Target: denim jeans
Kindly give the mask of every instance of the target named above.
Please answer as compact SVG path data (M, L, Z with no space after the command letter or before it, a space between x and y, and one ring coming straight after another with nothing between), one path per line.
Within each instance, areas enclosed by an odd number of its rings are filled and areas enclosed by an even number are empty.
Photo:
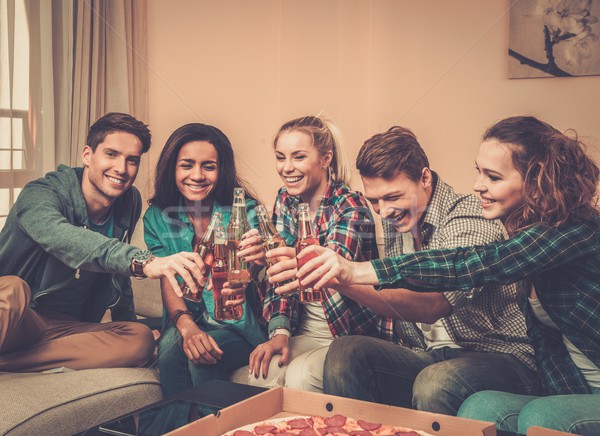
M343 336L333 341L326 358L324 368L324 387L325 393L363 400L433 412L455 415L463 401L475 392L492 389L531 395L540 394L541 390L536 373L509 353L481 352L445 347L425 352L419 352L379 339L363 336Z
M197 365L189 361L182 348L182 338L176 327L170 322L163 331L158 346L158 362L160 373L161 386L164 398L168 398L184 390L214 379L227 380L229 372L248 364L250 352L255 348L238 333L233 330L226 328L212 330L203 324L199 327L214 339L223 352L221 360L214 365ZM184 402L176 402L164 407L156 415L142 417L146 434L162 434L187 423L189 411L189 404ZM199 416L212 412L212 409L204 409L199 406L197 411Z
M182 348L182 340L178 330L170 323L162 334L158 346L158 360L163 396L169 397L191 387L196 386L213 379L227 380L229 372L248 364L250 354L254 347L238 333L227 328L210 330L203 326L199 327L213 338L223 352L221 360L216 365L197 365L189 361Z
M525 434L530 426L539 426L577 434L584 436L595 436L600 435L600 388L593 388L594 394L557 395L542 397L512 394L503 392L489 391L479 392L469 397L459 409L458 416L496 423L497 429Z

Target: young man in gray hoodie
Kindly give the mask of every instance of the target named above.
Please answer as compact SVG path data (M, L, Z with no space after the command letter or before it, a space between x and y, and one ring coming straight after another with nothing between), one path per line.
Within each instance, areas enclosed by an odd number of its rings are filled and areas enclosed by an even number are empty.
M26 185L11 210L0 236L0 371L41 371L62 366L74 369L143 366L153 353L154 339L149 327L135 322L131 278L165 278L178 290L176 276L180 275L192 289L196 288L192 275L200 283L204 282L202 274L203 265L198 253L184 253L156 259L152 253L129 244L141 211L141 195L133 185L138 172L141 157L150 147L151 135L146 125L127 114L108 113L91 126L82 153L83 168L73 168L62 165L55 171ZM107 308L111 310L113 323L99 323Z

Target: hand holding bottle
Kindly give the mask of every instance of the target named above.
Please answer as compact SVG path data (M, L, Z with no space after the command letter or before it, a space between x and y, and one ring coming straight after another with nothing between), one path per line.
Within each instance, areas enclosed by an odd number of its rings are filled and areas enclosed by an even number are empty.
M182 293L176 277L180 276L189 287L200 291L206 280L203 273L206 267L198 254L193 252L181 252L165 257L155 257L152 262L147 263L144 267L143 272L148 278L155 279L163 278L167 279L173 288L175 294L181 297Z
M298 256L302 251L311 246L320 246L319 241L314 232L310 216L309 203L300 203L298 208L299 212L298 221L298 238L296 244L296 253L297 267L300 268L311 259L318 255L311 253L306 253L302 256ZM301 303L322 302L324 298L323 290L311 287L313 282L299 278L299 300Z
M272 266L267 271L267 275L271 283L278 285L275 292L283 295L297 293L299 288L299 282L296 275L297 271L296 249L293 247L282 246L268 251L266 254L267 259ZM273 258L277 260L272 262Z
M231 306L233 307L242 305L246 301L245 292L248 284L230 284L229 282L225 282L221 291L222 295L227 297L225 302L225 306Z
M244 234L238 248L237 256L247 261L263 267L267 265L267 260L264 254L263 247L263 239L257 229L251 229L250 231Z
M227 252L228 250L225 230L220 222L215 228L214 243L214 256L211 279L213 287L214 311L214 319L219 321L226 320L238 320L242 318L243 312L243 306L240 305L243 301L238 302L239 293L246 288L246 283L233 283L227 278L230 271L228 261L231 257ZM235 292L229 293L222 293L226 289Z
M227 239L228 264L227 281L233 284L241 284L250 282L250 272L248 263L243 259L238 256L239 246L242 239L242 235L246 233L249 229L246 212L245 194L243 188L234 188L234 196L231 215L227 231Z
M308 258L302 267L300 267L297 276L303 281L314 283L313 289L321 289L325 286L335 286L337 285L348 286L356 284L375 285L379 284L378 278L371 262L351 262L338 254L330 248L317 246L313 246L306 249L306 251L299 254L300 258Z
M211 268L214 257L214 235L215 227L221 223L222 219L222 213L218 212L214 212L209 225L206 229L199 243L194 248L194 252L199 254L204 264L204 277L208 278L211 272ZM197 302L202 300L202 293L203 286L195 280L196 290L193 289L184 282L180 287L182 293L185 299Z
M262 239L262 249L268 266L272 266L280 262L294 258L295 253L292 249L287 247L284 239L277 231L264 205L258 205L255 210L259 223L260 231L260 235ZM287 279L283 278L277 281L273 281L274 285L281 286L286 285L291 281L295 281L295 276L290 275ZM290 288L290 292L298 292L298 287ZM271 255L267 257L267 253L271 253Z

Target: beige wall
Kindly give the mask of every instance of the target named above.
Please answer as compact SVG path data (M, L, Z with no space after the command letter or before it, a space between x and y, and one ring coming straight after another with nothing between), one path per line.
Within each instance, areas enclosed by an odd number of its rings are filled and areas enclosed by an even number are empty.
M364 139L397 123L413 129L430 158L432 167L460 192L470 192L475 173L473 163L482 130L500 118L516 114L534 114L563 129L571 127L597 145L600 138L600 77L559 78L508 80L508 0L433 0L429 1L385 0L235 0L150 0L149 7L150 122L155 142L150 154L151 173L167 136L177 127L188 122L204 122L218 126L231 138L242 175L255 186L265 203L272 204L280 181L275 171L271 140L281 123L298 116L325 112L339 124L346 138L352 164ZM353 186L362 191L361 181L355 172Z

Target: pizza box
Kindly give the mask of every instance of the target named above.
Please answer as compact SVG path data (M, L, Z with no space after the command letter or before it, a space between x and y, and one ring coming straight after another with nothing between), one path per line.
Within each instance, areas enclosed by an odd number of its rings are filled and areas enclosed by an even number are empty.
M383 424L406 427L427 432L433 435L448 436L466 436L473 435L496 436L494 423L479 421L385 405L328 395L302 391L289 388L278 387L254 396L221 410L216 415L210 415L175 430L168 434L174 436L217 436L246 425L266 420L303 415L328 417L338 414L357 419L362 419ZM537 436L546 436L538 432Z

